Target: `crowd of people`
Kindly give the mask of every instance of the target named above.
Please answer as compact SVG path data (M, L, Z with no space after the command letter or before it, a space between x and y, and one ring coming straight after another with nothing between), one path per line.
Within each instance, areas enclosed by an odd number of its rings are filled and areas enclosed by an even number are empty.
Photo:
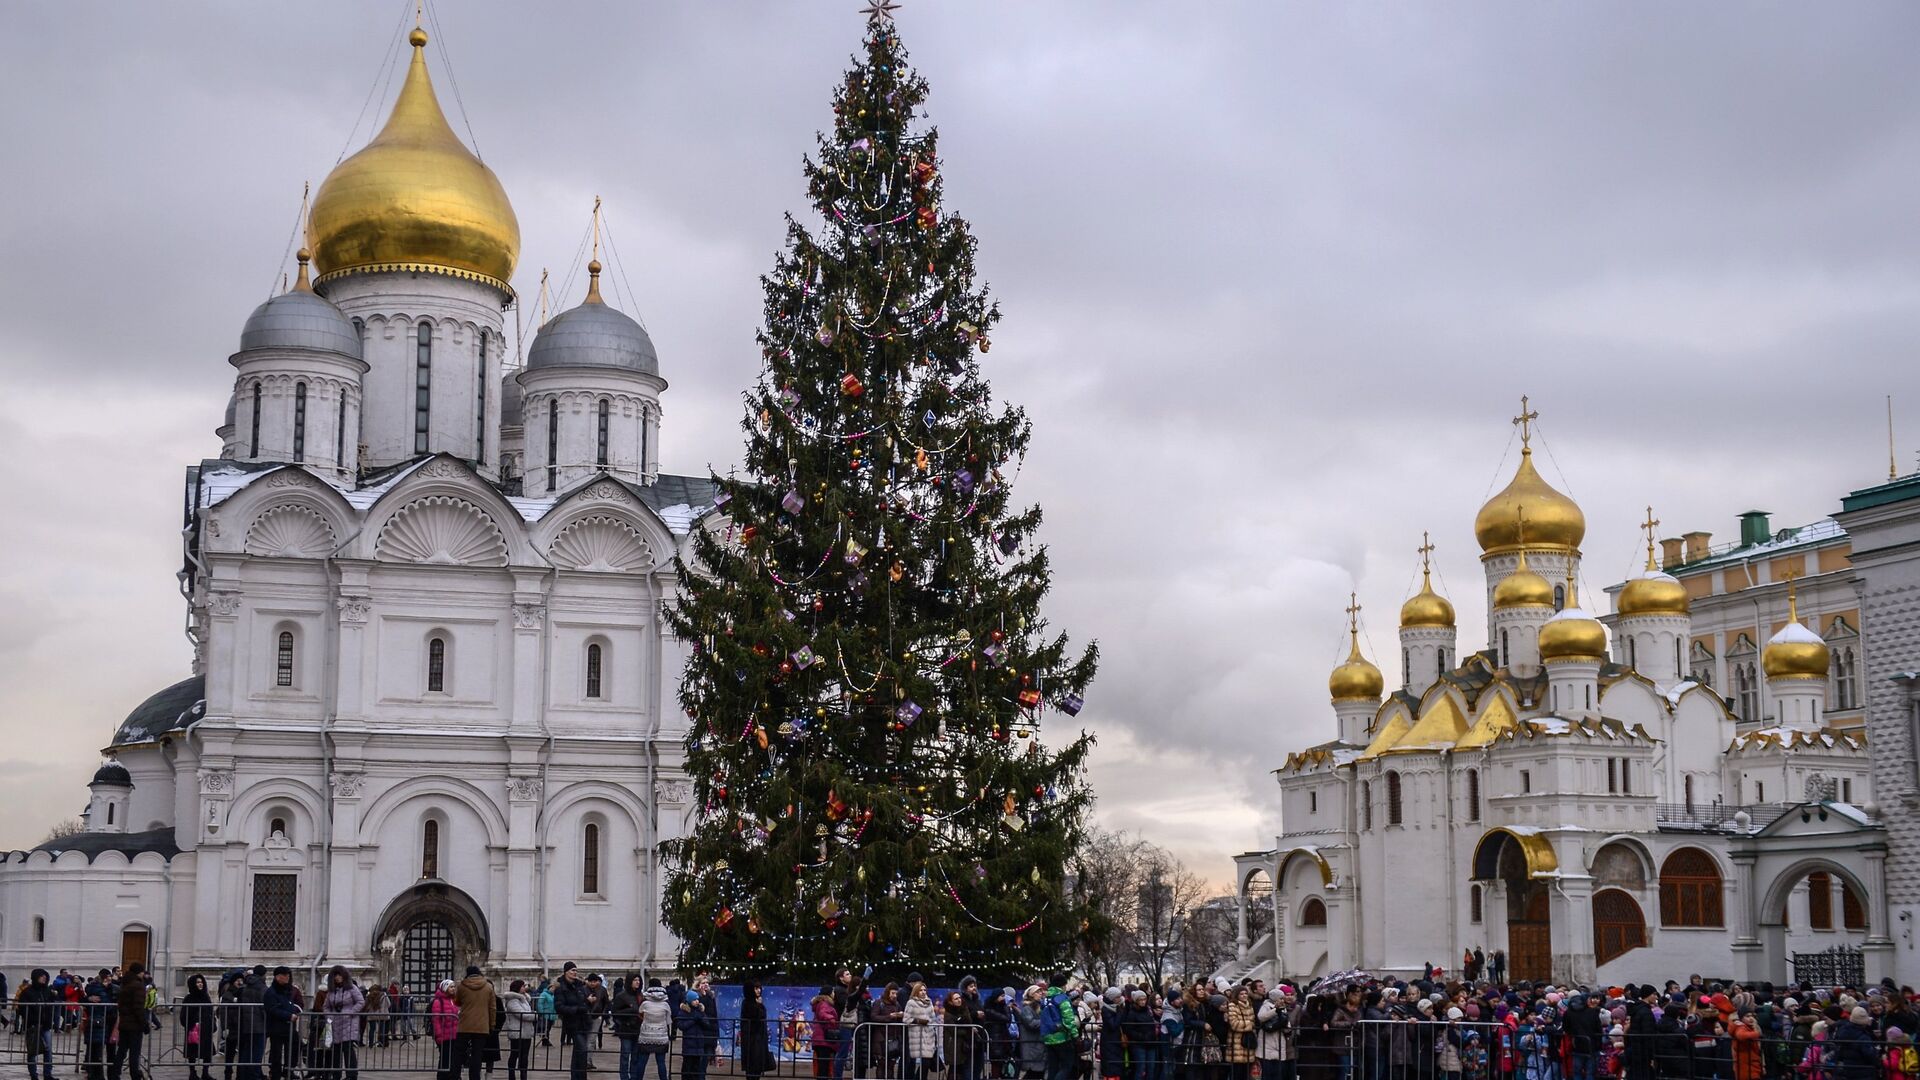
M1450 980L1433 967L1411 982L1349 972L1301 987L1215 980L1095 987L1061 972L1026 986L985 987L971 976L938 993L919 972L879 985L844 969L801 1009L770 1016L763 987L745 982L738 1016L722 1017L710 975L664 982L634 974L609 982L568 962L552 980L512 980L501 990L477 966L435 988L417 1026L411 996L397 984L362 986L340 965L304 989L289 968L233 968L213 984L192 975L183 998L163 1007L150 978L137 964L84 977L35 969L0 1019L24 1043L30 1080L54 1080L55 1036L76 1040L86 1080L143 1080L147 1037L171 1022L190 1079L271 1080L359 1080L361 1048L430 1039L436 1080L484 1080L504 1061L506 1080L530 1080L533 1047L559 1045L573 1080L585 1080L609 1035L618 1043L618 1080L669 1080L669 1059L678 1056L680 1080L704 1080L718 1058L725 1072L755 1078L779 1073L782 1058L802 1058L818 1080L877 1077L892 1080L1730 1080L1920 1080L1920 1004L1911 988L1716 983L1700 978L1656 986L1571 987L1495 980L1500 961L1468 956L1462 972L1487 977Z

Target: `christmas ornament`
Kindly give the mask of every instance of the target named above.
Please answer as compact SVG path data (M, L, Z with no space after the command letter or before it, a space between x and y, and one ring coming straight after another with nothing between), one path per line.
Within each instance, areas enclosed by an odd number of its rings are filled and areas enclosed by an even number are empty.
M1002 554L1006 556L1012 556L1018 545L1018 539L1010 533L1005 533L999 538L998 547Z
M781 507L790 515L798 515L806 504L806 499L795 490L791 490L782 498Z
M849 397L859 397L864 391L864 386L857 376L850 372L841 377L840 386L842 393Z
M1076 693L1068 693L1060 703L1060 710L1070 716L1076 716L1084 706L1084 701L1081 695Z
M853 538L849 537L846 544L845 553L845 560L848 565L858 565L870 548Z
M903 725L913 723L923 712L923 708L910 699L901 703L895 710L896 719Z
M1039 691L1030 688L1021 690L1017 695L1018 702L1024 707L1030 709L1036 708L1040 704L1041 696Z
M923 205L916 213L916 222L922 230L932 230L938 223L937 211L932 207Z
M809 646L803 646L791 655L792 664L797 668L803 670L815 663L818 659Z

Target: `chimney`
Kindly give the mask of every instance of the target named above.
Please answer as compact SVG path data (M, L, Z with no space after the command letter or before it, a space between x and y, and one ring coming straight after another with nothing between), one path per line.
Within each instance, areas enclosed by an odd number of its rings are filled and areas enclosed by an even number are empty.
M1683 534L1682 540L1684 544L1686 561L1691 563L1707 557L1711 533L1703 531L1695 531Z
M1683 556L1682 551L1684 540L1678 537L1661 539L1660 543L1662 550L1661 564L1663 569L1670 569L1683 564L1686 560Z
M1744 547L1767 543L1771 538L1769 512L1761 510L1750 510L1740 515L1740 545Z

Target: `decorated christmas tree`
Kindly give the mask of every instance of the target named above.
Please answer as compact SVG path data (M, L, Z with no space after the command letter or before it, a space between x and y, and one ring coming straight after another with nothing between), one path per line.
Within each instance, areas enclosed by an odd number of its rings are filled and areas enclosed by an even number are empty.
M1097 662L1093 646L1070 657L1065 636L1050 632L1039 610L1051 577L1045 550L1032 540L1041 512L1009 503L1030 436L1024 412L995 403L979 368L999 313L974 276L975 242L964 220L944 210L936 133L915 126L928 87L909 65L886 3L875 0L864 49L835 95L833 126L804 168L819 227L789 221L787 245L764 283L763 373L746 398L744 475L720 481L718 525L697 535L671 622L693 646L679 695L690 720L687 766L700 804L691 836L670 846L665 912L689 962L730 974L836 966L1037 968L1064 959L1093 918L1067 885L1091 799L1082 771L1092 737L1076 729L1043 742L1041 720L1074 717Z

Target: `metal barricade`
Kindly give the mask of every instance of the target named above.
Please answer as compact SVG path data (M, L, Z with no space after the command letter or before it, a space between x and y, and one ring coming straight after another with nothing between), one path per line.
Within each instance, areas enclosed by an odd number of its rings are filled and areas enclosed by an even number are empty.
M854 1026L850 1049L852 1071L847 1074L863 1080L988 1080L993 1047L987 1029L977 1024L949 1024L936 1021L931 1023L867 1022ZM831 1054L823 1061L817 1043L811 1076L822 1077L833 1076Z
M1424 1018L1417 1011L1404 1017L1384 1020L1363 1020L1348 1028L1332 1028L1325 1031L1295 1030L1297 1080L1445 1080L1449 1077L1497 1077L1503 1063L1516 1063L1518 1080L1562 1080L1557 1073L1550 1079L1540 1072L1523 1071L1529 1059L1515 1055L1523 1049L1513 1043L1512 1030L1502 1023ZM1544 1042L1531 1050L1539 1055L1532 1064L1542 1067L1554 1053Z

